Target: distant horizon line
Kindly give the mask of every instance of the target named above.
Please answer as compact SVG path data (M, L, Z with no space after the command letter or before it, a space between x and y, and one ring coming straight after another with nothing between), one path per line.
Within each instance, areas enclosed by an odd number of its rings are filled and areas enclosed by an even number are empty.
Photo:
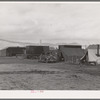
M97 44L97 43L100 43L100 39L70 39L70 38L66 38L66 39L64 38L64 39L39 39L39 40L37 40L37 42L36 41L28 40L28 42L24 42L27 41L27 40L21 40L21 41L19 40L19 41L14 41L15 40L3 39L3 38L0 38L0 41L9 42L9 43L18 43L18 44L42 44L42 43L57 44L57 43L66 43L67 44L67 43L84 43L84 42L91 42L93 44L93 43L96 43ZM29 42L29 41L31 41ZM54 42L54 41L56 41ZM50 40L51 40L51 41ZM40 42L41 41L41 42ZM59 42L58 41L59 41ZM52 43L53 42L53 43Z

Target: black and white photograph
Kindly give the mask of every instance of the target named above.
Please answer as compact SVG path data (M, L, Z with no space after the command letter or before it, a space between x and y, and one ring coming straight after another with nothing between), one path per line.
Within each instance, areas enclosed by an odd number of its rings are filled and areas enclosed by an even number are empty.
M33 90L32 93L37 92L35 90L40 90L40 94L44 92L43 90L100 90L100 3L86 2L80 3L82 2L23 2L0 2L0 90Z

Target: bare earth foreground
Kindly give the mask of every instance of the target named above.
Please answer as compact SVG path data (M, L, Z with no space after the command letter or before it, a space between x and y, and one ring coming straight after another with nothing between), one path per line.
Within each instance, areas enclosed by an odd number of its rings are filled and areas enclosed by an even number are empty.
M1 57L0 60L0 89L3 90L99 90L100 88L100 66L84 66L80 67L79 65L71 65L64 63L66 62L56 63L40 63L35 60L22 59L18 58L9 58Z

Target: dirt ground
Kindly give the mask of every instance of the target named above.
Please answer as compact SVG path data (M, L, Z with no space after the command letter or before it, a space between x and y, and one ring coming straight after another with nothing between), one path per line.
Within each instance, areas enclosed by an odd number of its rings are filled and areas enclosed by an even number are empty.
M100 90L100 66L83 66L68 64L64 62L56 63L41 63L36 60L31 60L18 58L10 57L0 57L0 90Z

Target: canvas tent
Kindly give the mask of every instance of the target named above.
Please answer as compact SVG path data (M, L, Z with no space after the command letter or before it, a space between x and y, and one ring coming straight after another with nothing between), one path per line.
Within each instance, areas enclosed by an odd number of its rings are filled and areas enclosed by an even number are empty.
M80 45L59 45L59 49L64 59L64 61L68 62L69 63L79 63L80 58L84 55L84 51L82 50Z
M81 61L84 61L88 63L93 63L100 64L100 58L99 51L100 53L100 48L97 47L100 47L100 45L89 45L87 49L86 48L86 53L81 59Z

